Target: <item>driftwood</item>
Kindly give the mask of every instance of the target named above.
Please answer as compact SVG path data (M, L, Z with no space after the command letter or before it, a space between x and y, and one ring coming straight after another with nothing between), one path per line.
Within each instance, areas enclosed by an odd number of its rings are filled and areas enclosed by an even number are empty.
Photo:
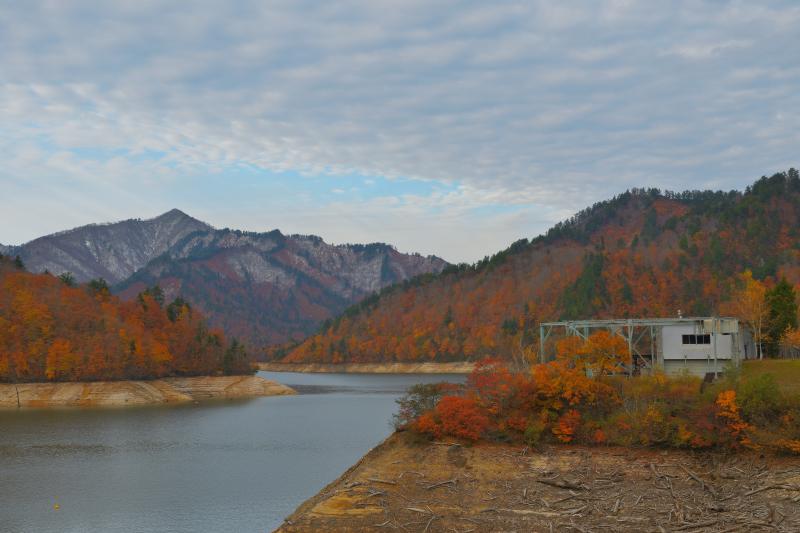
M584 490L585 487L572 483L565 481L558 481L550 479L545 478L541 478L536 480L536 482L546 485L562 489L571 490Z
M556 448L539 452L484 448L463 448L470 465L491 464L491 470L466 469L450 462L446 449L434 446L413 449L417 471L399 470L411 461L396 462L400 466L386 469L371 467L368 476L353 476L343 490L356 497L357 506L372 509L367 522L342 523L341 529L360 530L372 529L430 533L448 532L525 531L639 532L728 533L753 531L800 532L800 461L782 460L768 461L757 456L715 455L711 453L632 451L617 455L598 449L587 451ZM337 530L337 522L318 521L317 527L299 531Z

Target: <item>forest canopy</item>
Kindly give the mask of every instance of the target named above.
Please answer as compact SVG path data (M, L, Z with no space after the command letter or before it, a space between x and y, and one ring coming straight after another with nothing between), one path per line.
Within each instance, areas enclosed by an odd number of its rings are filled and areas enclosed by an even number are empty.
M204 318L181 298L166 305L163 291L157 287L149 288L132 301L125 302L110 294L107 284L102 280L94 280L84 285L77 285L72 277L28 273L20 261L0 256L0 381L11 382L147 379L176 376L250 373L252 366L246 352L237 341L228 343L221 331L208 328Z

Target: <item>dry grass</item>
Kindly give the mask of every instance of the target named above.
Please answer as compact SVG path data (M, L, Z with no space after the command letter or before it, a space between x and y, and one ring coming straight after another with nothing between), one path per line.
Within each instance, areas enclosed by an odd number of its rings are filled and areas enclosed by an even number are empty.
M763 374L772 374L776 382L783 391L790 394L800 394L800 359L789 360L777 359L766 359L762 360L743 361L742 376L745 379L753 378Z

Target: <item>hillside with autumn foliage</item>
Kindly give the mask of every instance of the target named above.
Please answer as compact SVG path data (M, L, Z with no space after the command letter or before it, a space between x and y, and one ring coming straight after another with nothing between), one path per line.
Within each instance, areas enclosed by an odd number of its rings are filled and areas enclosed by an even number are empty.
M179 298L189 301L207 317L210 325L255 347L303 339L317 329L321 323L377 290L423 273L439 272L448 264L438 257L402 252L385 243L333 245L314 235L286 235L277 230L262 233L215 228L175 208L152 219L134 219L83 226L41 237L19 246L0 246L0 255L19 256L30 272L72 276L78 283L104 278L113 292L125 300L131 300L148 287L159 286L168 300Z
M167 305L159 288L144 291L131 301L122 301L110 293L106 284L99 279L79 286L70 275L33 274L25 271L23 261L0 256L0 382L85 381L158 378L162 377L249 373L252 366L242 346L235 341L228 343L220 331L208 329L204 318L185 301L178 299Z
M290 362L452 361L495 356L508 359L529 358L537 344L538 324L545 320L580 318L643 317L723 314L731 308L746 273L768 289L784 278L793 286L800 283L800 175L794 169L760 179L743 191L690 191L679 193L637 188L590 207L532 240L521 239L502 251L475 264L450 266L439 275L424 275L386 289L353 306L300 345L271 352L272 356Z

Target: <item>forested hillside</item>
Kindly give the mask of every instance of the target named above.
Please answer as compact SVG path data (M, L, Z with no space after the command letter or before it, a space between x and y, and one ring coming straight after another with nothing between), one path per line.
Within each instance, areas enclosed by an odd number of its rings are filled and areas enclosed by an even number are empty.
M317 329L323 321L336 315L365 296L386 286L424 273L441 271L448 263L436 257L401 253L384 243L332 245L315 236L285 235L277 230L261 234L224 229L193 233L170 248L169 252L152 261L124 282L114 287L114 292L126 299L132 298L146 287L159 285L169 298L182 297L203 311L213 325L255 347L304 338Z
M80 381L138 379L179 376L248 373L252 367L241 345L234 341L228 344L220 331L208 329L203 317L181 299L165 304L162 292L157 288L144 291L131 301L123 302L111 294L104 282L98 280L78 286L71 275L54 276L26 272L22 261L0 256L0 381L20 382L43 381Z
M79 283L101 278L108 281L113 292L125 299L133 299L145 288L159 285L170 300L180 297L190 302L207 317L211 325L255 348L305 337L316 330L323 321L334 316L364 297L386 286L425 273L441 271L448 263L437 257L402 253L384 243L332 245L313 235L285 235L277 230L261 233L215 228L175 208L149 220L132 219L114 223L92 224L42 237L19 246L0 246L0 254L20 256L29 271L37 273L69 274Z
M287 354L285 361L353 362L370 361L471 360L485 356L522 357L535 347L539 321L563 318L647 317L723 313L747 269L768 288L784 276L794 286L800 282L800 176L795 169L760 179L743 192L694 191L675 193L649 189L632 190L588 208L533 240L522 239L504 250L473 265L448 266L440 275L426 275L388 288L356 305Z

